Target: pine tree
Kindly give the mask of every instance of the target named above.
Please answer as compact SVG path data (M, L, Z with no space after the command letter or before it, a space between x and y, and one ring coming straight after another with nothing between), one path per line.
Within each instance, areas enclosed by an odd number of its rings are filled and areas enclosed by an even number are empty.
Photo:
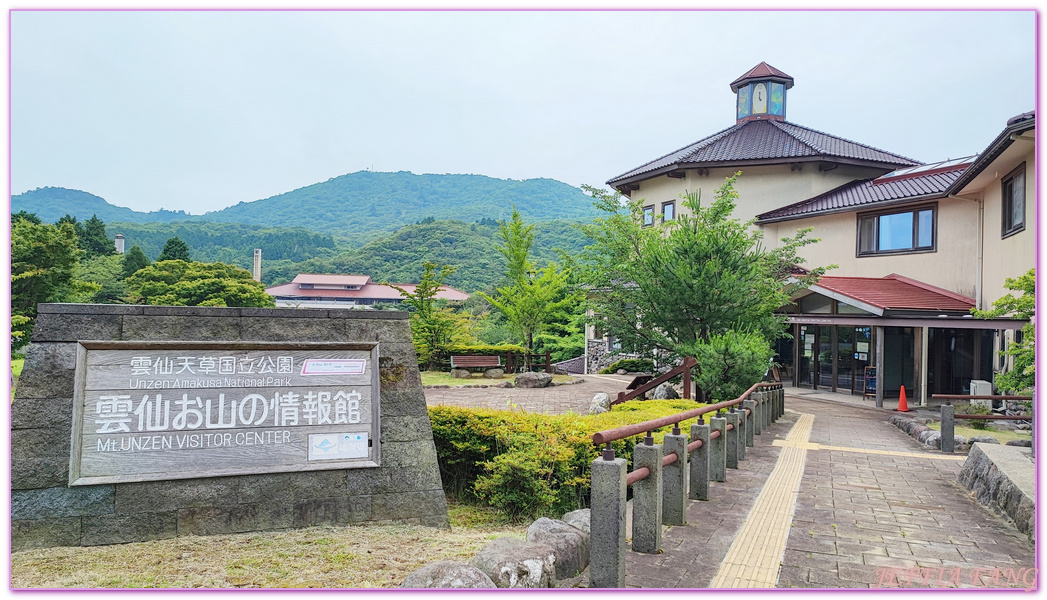
M176 236L167 240L161 253L157 258L157 262L167 260L180 260L188 262L191 261L189 248L187 244Z
M142 268L149 266L150 262L148 258L139 246L135 243L128 251L123 258L122 279L126 279Z

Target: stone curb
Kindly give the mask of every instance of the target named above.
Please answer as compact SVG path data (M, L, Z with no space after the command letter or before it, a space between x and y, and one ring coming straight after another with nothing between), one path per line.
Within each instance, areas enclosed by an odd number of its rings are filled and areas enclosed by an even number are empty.
M941 446L941 437L939 432L927 427L924 420L905 416L901 414L896 414L888 418L887 422L901 430L918 442L930 448L940 450ZM960 435L954 435L954 451L967 451L969 447L966 439Z
M470 389L485 388L508 389L498 384L466 384L460 385L438 384L432 385L424 385L422 389ZM583 378L578 378L568 382L551 382L548 387L555 387L581 384L587 381Z

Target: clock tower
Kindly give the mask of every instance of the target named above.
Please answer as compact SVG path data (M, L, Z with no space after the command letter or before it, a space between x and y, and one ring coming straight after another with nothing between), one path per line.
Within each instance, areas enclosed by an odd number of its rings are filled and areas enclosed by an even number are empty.
M793 78L765 62L761 63L730 84L732 89L736 94L736 117L738 123L754 120L773 120L784 121L786 113L786 91L793 86Z

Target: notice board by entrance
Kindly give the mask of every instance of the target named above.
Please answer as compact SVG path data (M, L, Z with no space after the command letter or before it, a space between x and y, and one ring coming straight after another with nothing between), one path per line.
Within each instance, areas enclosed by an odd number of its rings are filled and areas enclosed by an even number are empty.
M877 367L870 367L866 366L864 370L864 391L863 400L869 396L876 397L877 375Z
M380 402L377 343L79 342L77 350L69 485L85 485L265 473L379 467Z

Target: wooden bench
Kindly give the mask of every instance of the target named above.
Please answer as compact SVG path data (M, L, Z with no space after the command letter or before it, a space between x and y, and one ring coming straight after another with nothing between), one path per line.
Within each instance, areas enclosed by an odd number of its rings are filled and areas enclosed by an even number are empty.
M493 368L501 367L501 356L451 356L451 369Z

